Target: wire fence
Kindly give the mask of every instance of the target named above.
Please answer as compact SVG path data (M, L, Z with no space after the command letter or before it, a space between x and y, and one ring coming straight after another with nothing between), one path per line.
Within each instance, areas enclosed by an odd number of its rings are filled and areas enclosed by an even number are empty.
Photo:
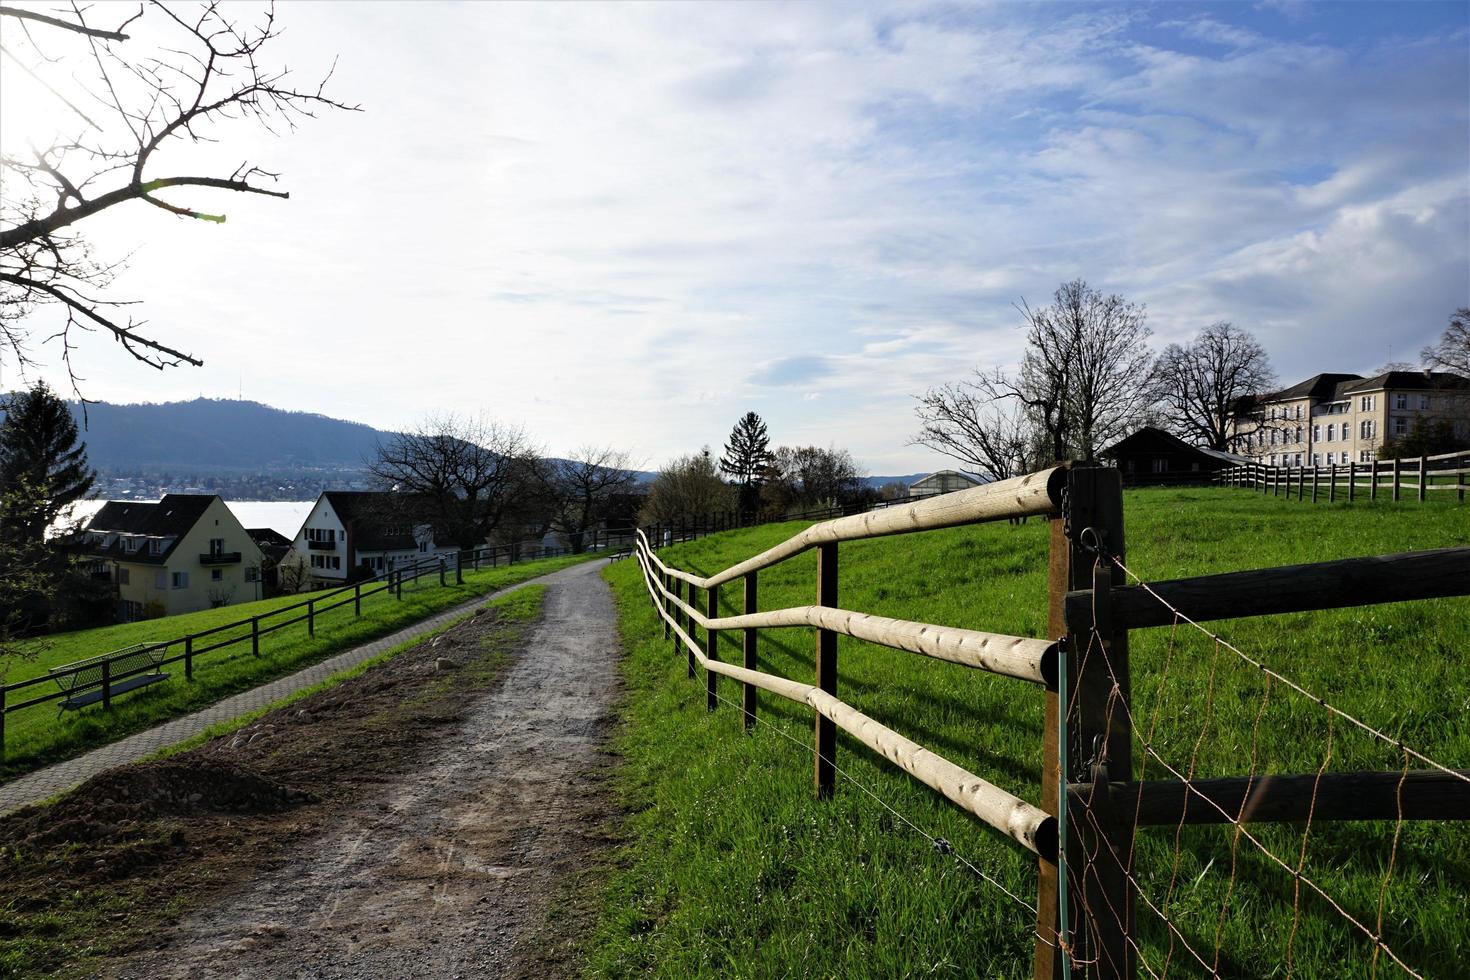
M1470 817L1470 776L1324 696L1200 624L1214 620L1470 594L1470 547L1382 556L1146 583L1125 564L1121 479L1114 469L1073 465L920 503L824 521L749 559L706 577L673 568L654 552L680 537L641 530L635 551L651 601L691 679L705 673L708 708L738 707L753 726L759 690L807 705L818 718L812 743L817 796L830 796L837 778L850 782L943 852L950 846L837 766L834 735L838 728L1038 857L1037 902L1025 902L966 857L965 865L1014 903L1035 912L1035 976L1066 977L1322 975L1324 944L1350 958L1328 967L1345 975L1377 976L1382 967L1412 977L1430 975L1415 959L1427 949L1413 919L1414 902L1439 886L1396 878L1415 821L1459 821ZM872 616L838 607L838 543L1038 514L1051 519L1049 638L1022 638ZM1041 801L1034 806L958 767L835 698L838 634L1039 684L1046 690ZM802 684L757 670L754 653L758 630L809 627L816 633L816 684ZM758 612L758 573L808 549L817 549L817 605ZM1162 652L1141 676L1130 676L1129 632L1167 629ZM722 630L744 634L744 664L720 662L715 639ZM738 581L745 587L742 615L717 614L719 588ZM716 675L742 683L741 704L718 693ZM1352 841L1382 844L1364 872Z

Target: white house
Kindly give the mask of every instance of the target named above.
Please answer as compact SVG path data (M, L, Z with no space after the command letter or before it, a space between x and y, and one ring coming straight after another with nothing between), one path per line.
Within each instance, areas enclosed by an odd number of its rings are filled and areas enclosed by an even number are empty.
M346 584L353 569L363 565L377 574L435 555L444 555L452 568L458 549L454 543L437 539L426 525L410 525L397 516L402 500L398 494L363 491L326 491L321 494L296 535L282 563L283 569L296 567L300 588L327 588ZM286 588L289 575L282 578L282 586Z

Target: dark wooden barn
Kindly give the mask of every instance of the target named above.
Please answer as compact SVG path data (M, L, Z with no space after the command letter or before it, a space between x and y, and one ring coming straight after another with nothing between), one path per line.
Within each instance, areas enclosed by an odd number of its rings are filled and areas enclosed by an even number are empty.
M1153 427L1143 427L1100 453L1120 470L1125 485L1175 485L1208 484L1216 471L1247 460L1225 452L1196 447L1163 430Z

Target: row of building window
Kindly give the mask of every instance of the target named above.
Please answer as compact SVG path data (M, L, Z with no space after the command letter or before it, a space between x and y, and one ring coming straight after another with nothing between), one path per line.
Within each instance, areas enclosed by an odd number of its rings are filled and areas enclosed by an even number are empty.
M1350 427L1348 422L1338 423L1328 423L1325 427L1319 423L1312 426L1312 438L1314 442L1331 442L1337 440L1350 441ZM1302 443L1304 431L1300 425L1293 430L1270 430L1269 442L1272 446L1281 443ZM1358 437L1362 439L1371 439L1377 437L1376 420L1369 419L1360 421ZM1402 436L1408 433L1408 418L1397 417L1392 420L1392 428L1394 436ZM1265 431L1257 431L1255 435L1255 445L1264 445L1267 437Z
M328 543L345 540L345 530L335 530L327 528L315 528L307 527L305 531L306 540L313 542L321 542Z
M314 554L310 556L311 558L311 567L315 568L340 570L341 566L341 557L334 555L322 555Z
M1340 453L1330 452L1325 455L1325 462L1322 453L1311 453L1311 466L1332 465L1346 465L1352 462L1349 451ZM1269 465L1292 466L1299 467L1303 465L1304 453L1293 453L1271 454L1268 458ZM1360 450L1356 462L1367 463L1375 461L1377 454L1370 450Z

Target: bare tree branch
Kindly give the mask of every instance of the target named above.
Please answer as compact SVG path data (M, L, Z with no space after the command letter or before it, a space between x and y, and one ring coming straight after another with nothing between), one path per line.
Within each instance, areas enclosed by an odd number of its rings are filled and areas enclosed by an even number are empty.
M117 41L125 41L129 39L128 35L121 33L121 26L118 30L110 31L90 27L82 23L74 23L29 10L4 6L0 6L0 16L9 16L24 20L29 20L93 38ZM135 20L138 14L122 24L123 27Z

